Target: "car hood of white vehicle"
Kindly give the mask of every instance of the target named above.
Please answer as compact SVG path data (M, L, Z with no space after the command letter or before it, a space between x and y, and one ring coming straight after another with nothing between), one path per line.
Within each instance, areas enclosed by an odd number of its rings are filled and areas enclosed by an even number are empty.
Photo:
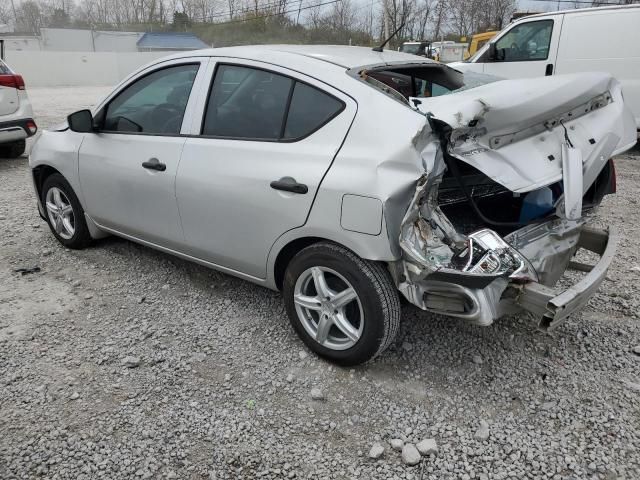
M609 158L633 146L637 138L636 126L632 113L624 104L620 84L610 75L602 73L585 73L526 79L498 81L461 92L427 99L421 97L418 110L446 123L452 128L449 151L451 155L473 166L513 192L528 192L562 180L568 166L566 159L568 148L574 161L570 162L576 171L575 157L579 157L583 166L581 188L586 191Z

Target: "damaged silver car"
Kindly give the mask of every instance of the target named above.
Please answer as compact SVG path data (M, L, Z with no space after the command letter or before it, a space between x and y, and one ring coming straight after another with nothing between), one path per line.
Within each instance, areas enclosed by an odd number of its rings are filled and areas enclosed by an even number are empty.
M42 134L29 156L39 210L59 242L70 248L82 248L105 235L114 234L282 292L291 325L307 345L318 354L342 365L356 365L377 356L393 341L401 319L400 296L423 310L486 326L505 314L531 312L544 329L553 328L586 303L604 278L615 251L616 229L597 230L587 224L603 197L616 191L613 156L634 146L638 134L617 80L598 73L503 81L476 74L467 77L443 64L406 54L357 47L275 46L225 48L187 52L158 60L126 78L97 108L70 114L67 124ZM579 270L583 277L569 286L556 286L567 269ZM575 259L581 249L591 252L592 264Z

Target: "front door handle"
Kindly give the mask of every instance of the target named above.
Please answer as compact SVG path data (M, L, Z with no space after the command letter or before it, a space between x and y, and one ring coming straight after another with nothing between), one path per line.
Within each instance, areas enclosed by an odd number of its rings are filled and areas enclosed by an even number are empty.
M162 163L156 158L152 158L148 160L150 161L146 161L142 163L142 167L146 169L149 169L159 171L165 171L166 169L166 164Z
M278 190L286 191L301 194L305 194L308 192L308 188L306 184L297 183L295 179L291 177L283 177L276 181L272 181L270 184L271 188Z
M554 65L551 63L550 63L546 65L545 74L545 76L551 76L553 73Z

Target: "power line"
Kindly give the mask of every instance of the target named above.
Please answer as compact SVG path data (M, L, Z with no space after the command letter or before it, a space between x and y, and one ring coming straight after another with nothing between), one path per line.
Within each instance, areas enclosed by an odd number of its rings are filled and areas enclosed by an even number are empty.
M527 0L532 2L555 3L560 3L583 4L587 4L595 6L602 5L607 5L622 6L623 4L612 2L589 1L585 0Z
M228 24L241 23L258 19L284 15L286 14L318 7L331 4L342 2L342 0L332 0L313 5L309 5L298 9L288 10L285 11L257 16L245 19L233 20L228 21L224 22L218 22L214 25L223 25Z
M239 15L247 13L256 12L256 7L247 6L236 10L226 10L222 12L213 13L208 15L196 16L190 17L190 19L200 21L204 21L211 20L215 18L230 16L232 14L239 14ZM263 10L269 8L279 6L282 4L282 0L275 0L259 5L259 9ZM303 0L292 0L294 4L299 2L301 5Z
M225 21L226 22L212 22L216 25L221 25L237 23L241 23L258 19L285 15L291 13L295 13L309 9L316 8L327 5L342 2L342 0L332 0L314 4L309 4L301 7L303 0L294 0L292 3L300 2L300 6L292 9L260 15L253 16L249 18ZM198 20L206 21L208 19L230 15L230 12L207 16L203 18L201 16ZM246 13L253 12L256 10L252 8L248 9L242 10L238 13ZM275 2L271 4L266 4L267 7L272 6L276 6L280 4L280 2ZM265 4L260 7L265 9Z

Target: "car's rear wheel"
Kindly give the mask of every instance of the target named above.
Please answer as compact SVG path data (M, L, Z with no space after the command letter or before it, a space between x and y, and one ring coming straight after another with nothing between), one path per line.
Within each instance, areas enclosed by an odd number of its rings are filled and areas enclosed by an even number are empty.
M42 203L50 229L58 241L68 248L79 249L86 247L92 240L84 216L84 211L72 188L64 177L59 174L53 174L45 179L42 190Z
M25 152L26 146L26 141L24 140L14 142L0 145L0 156L7 158L16 158L21 156Z
M335 244L322 242L312 245L299 252L290 262L285 273L283 292L286 307L292 326L308 347L319 355L336 363L347 366L363 363L375 357L387 348L396 336L401 315L398 294L388 271L380 264L362 259L347 249Z

